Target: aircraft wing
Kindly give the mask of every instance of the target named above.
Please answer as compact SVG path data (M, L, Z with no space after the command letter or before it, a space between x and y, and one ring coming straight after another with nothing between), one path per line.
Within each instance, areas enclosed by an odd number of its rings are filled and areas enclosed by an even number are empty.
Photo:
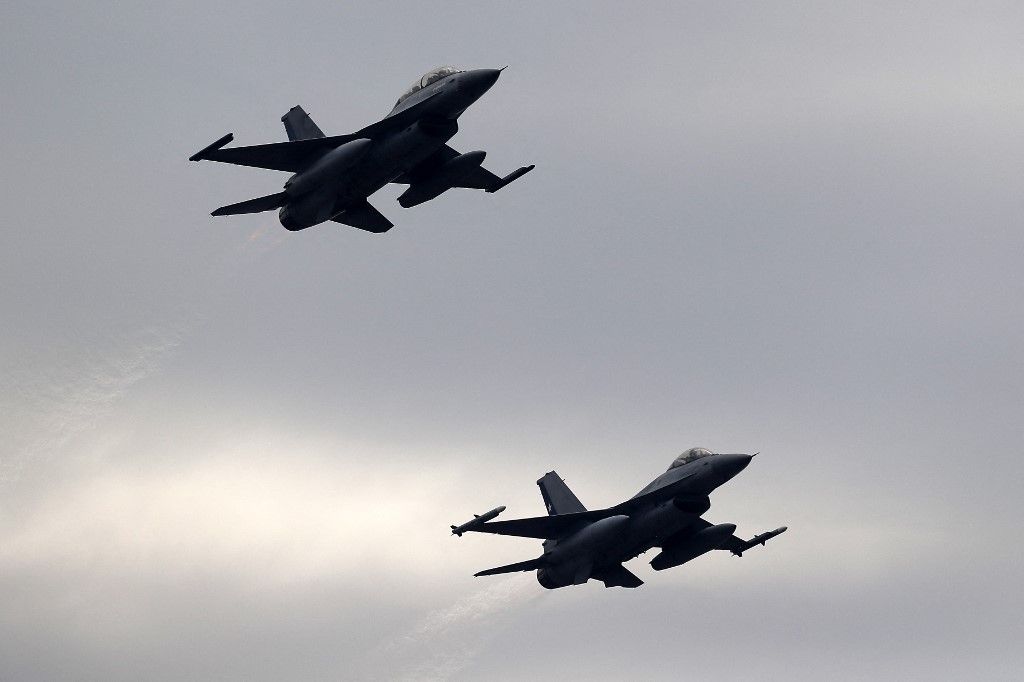
M463 188L478 189L493 193L533 169L533 166L524 167L503 178L484 168L478 164L467 167L449 179L444 188ZM436 152L405 174L393 181L399 184L422 185L430 183L432 179L440 173L445 164L463 155L448 145L444 145ZM475 152L482 160L483 152Z
M407 181L410 185L426 181L432 176L437 173L444 164L460 156L460 152L447 145L445 145L410 171L407 175ZM498 176L480 166L476 166L472 169L462 174L449 185L453 187L457 187L486 190L497 185L501 181Z
M759 544L765 545L768 540L777 536L789 529L784 526L777 529L765 532L757 535L749 541L744 540L736 535L732 535L717 549L730 551L736 556L742 556L743 552ZM696 532L713 525L701 517L691 527L691 532Z
M190 157L192 161L208 160L240 165L295 173L304 170L325 152L360 137L356 135L341 135L328 137L232 148L213 148L218 142ZM222 140L230 141L230 137L226 136Z
M612 508L602 510L511 520L490 522L468 529L472 532L477 532L543 539L553 539L561 537L576 530L581 524L595 521L617 514Z

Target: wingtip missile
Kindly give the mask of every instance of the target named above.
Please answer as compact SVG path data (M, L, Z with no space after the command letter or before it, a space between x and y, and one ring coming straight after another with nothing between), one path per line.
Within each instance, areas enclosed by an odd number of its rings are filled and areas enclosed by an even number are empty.
M473 519L465 523L458 526L452 524L451 529L452 534L461 537L463 533L473 530L496 517L507 508L504 506L499 506L480 515L474 515Z
M777 536L788 530L788 526L784 526L761 534L755 537L756 541L763 546L765 545L768 540Z
M739 557L747 550L757 545L765 546L767 541L779 535L788 530L788 526L783 526L776 529L759 534L755 536L750 540L744 543L742 547L731 550L734 555Z
M198 161L202 160L211 152L219 149L231 142L233 139L233 133L229 133L189 157L189 161Z

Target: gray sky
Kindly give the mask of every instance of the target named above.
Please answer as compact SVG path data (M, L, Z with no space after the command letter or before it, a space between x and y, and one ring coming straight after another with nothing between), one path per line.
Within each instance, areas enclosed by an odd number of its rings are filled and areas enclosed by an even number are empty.
M1024 379L1024 237L1020 183L1024 166L1024 12L1018 3L832 3L504 4L256 3L19 4L0 9L4 230L0 261L0 377L0 679L617 679L1017 679L1024 664L1020 547ZM230 130L241 145L285 139L279 115L300 103L328 133L350 132L379 118L420 73L445 62L465 67L512 66L463 118L456 149L484 149L497 173L535 162L537 171L497 195L459 190L407 211L391 186L372 199L398 226L381 237L330 224L291 235L272 214L211 219L214 207L279 190L282 173L186 162L187 155ZM658 574L642 558L629 564L648 584L636 591L606 590L598 583L548 593L528 574L475 580L473 571L537 555L536 542L513 538L446 536L447 525L501 503L516 517L544 512L534 481L554 467L589 507L610 505L638 490L690 445L764 454L713 498L710 520L735 522L744 536L787 523L791 532L738 561L721 552Z

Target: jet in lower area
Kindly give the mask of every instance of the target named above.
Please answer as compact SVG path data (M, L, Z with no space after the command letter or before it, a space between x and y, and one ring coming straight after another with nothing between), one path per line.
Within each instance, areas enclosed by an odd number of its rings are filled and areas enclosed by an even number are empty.
M390 113L381 120L350 135L326 136L300 106L293 107L282 118L289 141L245 147L224 148L234 138L231 132L189 158L193 161L208 160L293 173L281 192L221 207L212 212L213 216L255 213L279 209L280 223L290 231L301 230L330 220L374 233L387 232L394 224L368 202L368 197L389 183L408 184L408 188L399 198L400 205L407 208L431 200L451 188L461 187L496 192L534 168L532 164L500 177L482 167L485 151L460 153L445 143L458 132L458 117L496 83L502 69L481 69L465 71L443 66L425 74L399 98Z
M588 511L553 470L537 481L549 516L491 522L505 507L499 507L458 526L452 526L452 533L478 532L543 539L543 555L534 559L480 571L477 576L536 570L539 583L547 589L583 584L592 579L603 582L606 587L638 588L644 582L623 566L625 562L655 547L661 550L650 562L655 571L678 566L712 550L727 550L736 556L786 531L786 526L744 540L734 535L736 526L730 523L714 524L701 517L710 507L709 494L741 472L755 456L744 454L715 454L703 448L691 448L675 459L668 470L627 501L605 509Z

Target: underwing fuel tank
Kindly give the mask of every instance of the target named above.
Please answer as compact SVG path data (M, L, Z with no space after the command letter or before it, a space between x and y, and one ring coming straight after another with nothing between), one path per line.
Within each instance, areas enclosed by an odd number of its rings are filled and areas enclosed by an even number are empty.
M461 537L463 533L474 529L495 518L507 508L504 506L500 506L480 515L474 515L474 519L458 526L454 525L451 526L452 534Z
M473 168L481 165L485 158L487 152L481 151L471 151L459 155L446 162L440 170L439 174L447 181L453 181L458 179L465 173Z
M691 537L663 549L650 563L654 570L662 570L680 565L714 549L721 547L732 535L736 529L735 524L727 524L713 525L696 533Z
M481 165L486 155L485 151L471 151L452 158L443 164L428 181L411 185L399 198L399 202L402 207L408 208L432 199L454 186L468 172Z

